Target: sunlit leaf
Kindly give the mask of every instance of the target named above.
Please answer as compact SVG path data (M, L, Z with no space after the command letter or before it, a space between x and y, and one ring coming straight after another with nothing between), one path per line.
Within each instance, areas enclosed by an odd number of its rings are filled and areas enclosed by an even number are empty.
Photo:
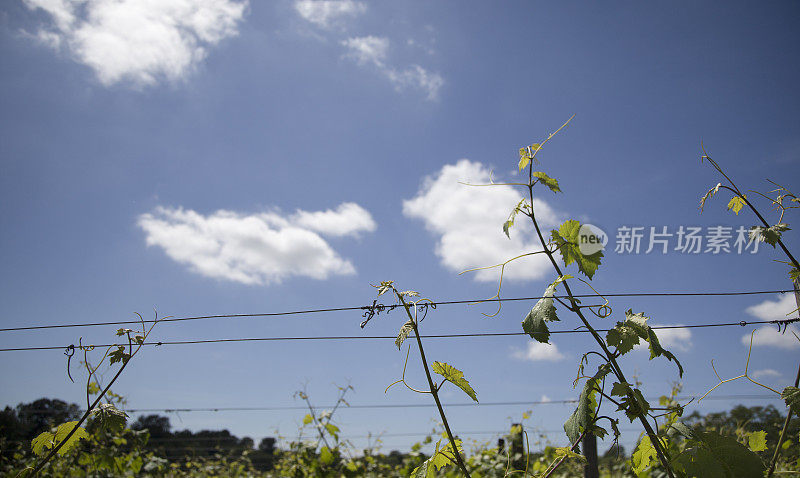
M748 448L754 452L763 451L767 449L766 436L766 431L755 431L747 433L748 443Z
M546 186L553 192L557 193L562 192L556 179L549 177L546 173L537 171L531 174L538 179L542 183Z
M561 255L565 266L575 262L581 272L591 279L599 266L603 255L603 251L598 251L590 255L583 255L580 250L579 243L579 234L581 223L575 220L568 220L560 226L558 230L551 230L551 237Z
M396 346L400 349L403 343L411 332L414 330L414 323L410 318L401 328L399 332L395 342Z
M734 196L729 202L727 206L727 210L732 210L737 215L745 204L745 200L746 196Z
M464 373L452 366L446 363L435 361L432 365L432 370L436 373L442 376L447 380L460 388L477 403L478 401L475 391L472 388L469 383L464 377Z

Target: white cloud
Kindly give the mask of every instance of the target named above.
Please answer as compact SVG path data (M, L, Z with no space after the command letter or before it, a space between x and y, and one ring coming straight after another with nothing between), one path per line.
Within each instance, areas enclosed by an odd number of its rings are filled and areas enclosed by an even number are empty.
M351 262L341 257L319 234L336 236L353 235L363 231L374 231L376 226L368 212L356 204L344 203L334 211L314 212L299 211L288 218L276 212L269 212L247 215L221 210L205 216L190 209L157 207L152 213L142 214L137 223L146 233L147 246L159 246L173 260L189 266L193 271L208 277L254 285L277 283L294 275L323 280L332 275L347 275L356 273ZM312 229L307 223L316 217L319 223Z
M752 343L754 347L762 346L782 348L788 350L800 348L800 341L794 334L800 335L800 332L793 325L788 327L784 334L777 331L777 327L772 325L764 325L755 330ZM750 334L744 334L741 339L742 344L746 346L750 346Z
M355 59L360 65L371 64L383 68L387 68L384 63L389 45L389 40L384 37L367 36L365 37L349 38L340 42L348 51L345 56Z
M747 313L761 320L781 320L789 318L789 314L797 308L794 294L790 293L777 295L775 300L767 300L746 309ZM753 346L763 346L776 347L786 349L792 349L800 347L800 342L792 333L800 334L795 326L789 326L784 333L779 333L776 326L770 325L766 325L758 328L753 337ZM750 346L750 334L746 334L742 336L741 341L746 346Z
M207 56L207 48L215 45L224 39L237 34L238 24L244 15L248 1L222 0L23 0L29 9L40 9L50 15L52 23L49 27L40 29L34 36L44 44L57 49L65 47L76 60L92 68L100 82L105 85L128 81L135 86L153 85L162 79L174 82L184 78Z
M659 329L655 330L659 343L666 349L672 351L688 352L692 346L692 334L690 329L682 327L677 328ZM641 339L639 344L635 346L635 350L649 350L649 343ZM658 324L659 327L673 326L670 324ZM651 326L655 326L653 323Z
M300 15L304 19L322 28L330 28L336 21L345 17L355 17L365 12L367 7L364 3L347 0L297 0L294 4L294 8Z
M429 71L418 65L414 64L404 69L398 69L386 63L387 54L390 44L389 39L385 37L367 36L365 37L354 37L341 41L341 45L348 49L344 56L354 59L359 65L375 67L379 73L390 81L397 91L408 89L417 89L425 92L427 99L433 101L438 99L439 91L445 83L441 75Z
M788 314L797 309L797 304L793 293L785 293L777 296L777 300L766 300L756 305L748 307L746 310L747 313L762 320L777 320L786 319Z
M773 369L765 369L761 370L758 370L750 373L751 376L756 379L765 379L778 378L783 375L781 373Z
M545 394L544 393L541 397L540 401L544 403L551 402L552 400L550 397Z
M357 204L349 202L341 204L336 210L330 210L316 212L298 211L292 218L292 222L305 228L330 236L338 236L357 235L360 231L371 232L376 230L376 225L369 212Z
M502 231L502 226L511 211L523 196L511 186L474 187L459 183L486 184L490 179L490 171L480 163L463 159L454 164L446 165L434 176L425 178L417 196L403 202L403 212L406 217L423 220L427 230L438 236L435 251L443 266L452 271L459 272L467 269L497 264L524 253L542 250L524 217L520 216L515 227L511 229L511 240ZM547 272L551 272L551 266L543 253L513 261L506 267L504 280L527 280L541 278ZM551 226L557 223L556 215L547 203L539 199L535 205L538 220L542 226ZM472 273L477 281L497 281L500 270L496 268Z
M533 361L560 361L566 357L560 352L555 344L541 343L537 341L532 341L528 343L527 350L514 349L512 353L512 357L520 360Z

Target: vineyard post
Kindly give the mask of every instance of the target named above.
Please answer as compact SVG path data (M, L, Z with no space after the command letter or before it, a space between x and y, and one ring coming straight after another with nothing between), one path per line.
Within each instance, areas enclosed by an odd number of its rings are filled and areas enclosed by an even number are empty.
M596 436L590 431L584 435L581 446L583 454L586 458L587 462L584 466L584 478L599 478L598 458L597 449L597 443Z

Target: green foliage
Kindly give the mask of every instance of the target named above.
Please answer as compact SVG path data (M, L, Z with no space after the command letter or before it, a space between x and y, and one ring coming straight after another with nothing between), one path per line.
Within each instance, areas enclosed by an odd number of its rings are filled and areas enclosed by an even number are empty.
M662 347L655 332L647 323L648 317L641 313L633 314L632 309L626 310L626 321L617 323L614 328L607 333L606 337L606 341L609 346L614 346L620 354L624 354L632 350L634 346L638 344L640 337L649 343L650 359L663 356L669 360L675 362L679 370L679 375L683 376L683 370L682 366L678 360L673 354Z
M118 433L122 431L125 427L128 416L126 413L116 408L113 404L108 403L106 404L101 404L91 412L92 414L99 423L100 427L107 432Z
M551 236L553 242L562 256L563 262L567 266L575 262L581 272L591 279L599 266L604 253L600 251L590 255L583 255L580 250L579 245L579 233L581 225L579 221L575 220L568 220L560 226L558 230L551 230Z
M109 360L112 365L117 362L126 363L131 358L131 354L125 352L125 346L121 345L118 345L116 350L111 351L108 355L109 356Z
M518 166L520 171L526 168L532 159L534 159L536 152L541 149L541 145L538 143L534 143L529 146L524 147L519 149L519 157L520 155Z
M523 212L528 208L529 211L530 207L525 199L523 197L515 207L510 214L508 218L503 225L503 231L507 236L510 240L510 228L514 226L515 220L518 213Z
M471 398L478 403L478 400L475 392L468 382L464 377L464 373L452 366L446 363L435 361L432 365L433 372L442 376L448 381L460 388Z
M559 321L557 316L553 297L555 293L556 285L563 279L559 278L557 281L547 287L543 295L526 316L522 323L523 330L536 340L543 343L548 343L550 332L545 322L550 321Z
M650 409L650 405L644 397L639 389L632 387L626 382L614 383L611 392L611 396L620 396L618 410L623 410L628 418L632 422L640 416L648 413Z
M638 476L642 476L642 474L646 469L650 467L651 463L657 456L656 449L651 441L649 436L643 436L639 443L631 458L632 469Z
M33 452L38 456L42 455L60 444L64 442L57 454L64 455L70 452L74 446L78 444L80 440L88 438L89 436L85 429L78 426L78 421L71 421L59 425L54 431L45 431L35 438L31 442ZM69 436L74 429L76 431Z
M727 206L727 210L731 210L737 215L741 211L742 207L746 204L745 200L747 196L734 196L729 202Z
M753 477L762 476L765 468L760 458L752 451L732 437L724 436L712 431L695 432L684 450L672 460L675 468L692 477L723 477L727 478L740 477Z
M790 386L783 389L781 394L781 398L785 401L786 405L790 408L791 412L797 415L800 415L800 390L796 387Z
M760 242L765 242L775 248L781 237L782 232L789 230L788 224L780 223L769 227L753 226L749 232L749 237L751 241Z
M603 363L598 369L594 376L587 379L579 397L576 409L564 424L564 430L571 443L576 443L580 435L585 429L594 423L597 402L595 397L597 392L600 388L603 378L613 371L609 363Z
M747 445L750 450L754 452L764 451L767 449L766 432L762 430L763 431L750 432L746 434L748 441Z
M540 182L546 186L554 193L562 192L556 179L549 177L545 172L536 171L532 173L533 177L537 178L539 183Z

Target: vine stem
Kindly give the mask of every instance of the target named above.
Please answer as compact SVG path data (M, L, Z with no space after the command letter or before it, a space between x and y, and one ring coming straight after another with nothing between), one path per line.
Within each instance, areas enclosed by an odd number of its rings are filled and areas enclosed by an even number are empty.
M582 313L567 281L563 281L564 287L566 291L574 312L577 315L603 351L609 364L611 365L614 373L621 382L627 382L622 370L614 356L606 346L603 340ZM553 254L547 246L538 223L535 217L534 208L532 166L529 169L529 184L527 185L531 207L530 217L543 248L552 265L560 277L564 275L561 270ZM657 434L653 429L643 414L639 414L637 418L639 419L649 437L658 457L670 478L675 478L670 465ZM628 392L628 396L632 401L636 400L632 392Z
M788 429L792 415L792 411L790 407L787 413L787 417L786 418L779 438L776 447L774 454L771 460L770 465L767 476L769 478L773 475L781 448L781 444L784 439ZM795 380L794 385L796 389L800 383L800 367L798 367L798 373Z
M396 289L394 291L404 308L409 318L413 325L414 333L418 346L422 363L429 385L430 392L434 399L453 451L457 464L466 477L472 478L459 452L438 395L438 388L432 378L426 359L421 339L418 330L417 323L412 316L408 305L401 294Z
M51 450L46 456L33 470L31 476L36 476L39 472L52 458L74 434L77 430L85 421L100 401L105 395L133 357L131 355L122 365L118 371L106 387L102 391L81 418L75 426L60 443Z

